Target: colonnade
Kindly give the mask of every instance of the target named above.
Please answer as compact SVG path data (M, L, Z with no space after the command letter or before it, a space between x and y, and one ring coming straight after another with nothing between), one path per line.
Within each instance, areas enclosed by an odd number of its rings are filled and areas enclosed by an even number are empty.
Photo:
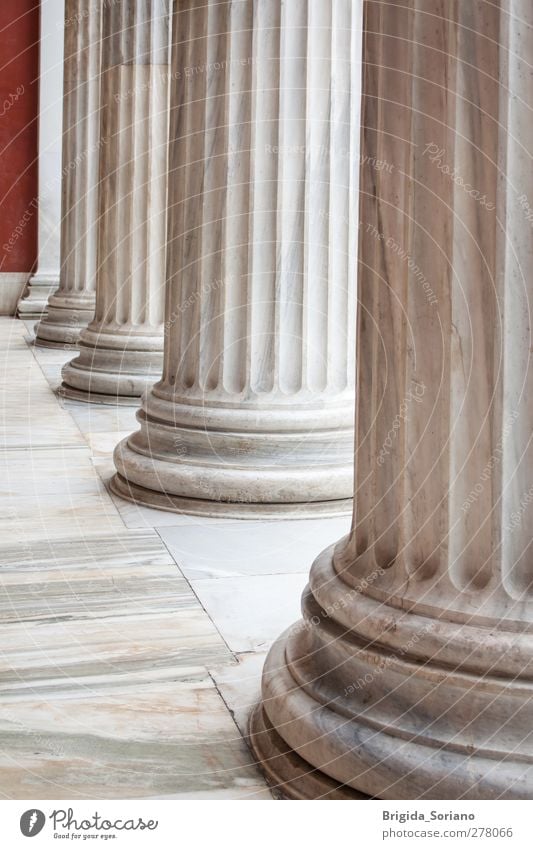
M78 354L63 368L62 396L87 402L138 405L140 429L117 448L114 490L123 497L169 510L239 516L334 515L350 511L353 482L354 347L359 160L361 4L343 0L322 4L301 0L289 9L277 0L175 4L172 16L169 0L93 4L90 0L67 0L65 99L63 159L78 166L64 169L61 281L36 332L36 344L60 346L77 342Z
M85 57L79 92L66 72L64 158L88 150L81 169L64 180L61 283L37 332L37 342L60 344L73 309L78 311L79 356L64 368L62 393L80 400L139 404L139 430L116 447L113 491L123 497L161 509L235 517L335 515L353 507L352 531L316 559L302 603L303 620L276 641L265 666L262 701L251 718L250 743L265 772L283 795L293 798L530 798L533 790L531 667L533 655L531 569L533 385L530 309L533 199L533 82L528 63L533 55L533 13L525 0L444 4L439 0L366 0L362 61L360 0L253 0L196 3L134 0L97 7L88 0L67 0L67 16L80 21L65 43ZM355 481L352 476L355 390Z

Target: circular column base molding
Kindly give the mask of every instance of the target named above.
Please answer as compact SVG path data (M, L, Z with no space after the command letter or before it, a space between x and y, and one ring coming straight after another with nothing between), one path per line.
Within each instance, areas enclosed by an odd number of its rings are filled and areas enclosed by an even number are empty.
M162 352L136 351L109 349L88 349L84 343L85 331L81 334L79 355L63 367L62 372L63 381L60 391L61 396L75 400L103 404L119 404L138 406L143 393L152 386L159 376L162 366Z
M265 519L285 519L332 518L351 514L353 509L352 499L343 499L335 501L325 501L301 503L258 503L219 501L181 496L149 489L128 481L121 474L116 474L110 482L110 488L113 493L126 500L151 508L171 512L215 518L228 518L258 520Z
M440 617L391 606L347 585L335 571L335 545L316 558L302 602L303 620L287 630L271 648L264 666L262 682L262 715L257 710L251 723L251 743L263 769L280 785L288 778L294 755L341 787L384 800L445 799L531 799L533 790L533 743L530 732L533 713L531 674L533 651L533 634L509 631L501 633L480 624L454 622ZM291 798L317 798L296 779Z
M257 705L250 718L248 742L262 772L273 794L280 799L307 800L367 800L368 797L351 788L336 782L323 773L313 767L290 748L272 726L262 706Z
M89 404L93 404L117 406L127 406L136 408L139 406L141 395L132 396L108 394L78 390L63 383L57 390L58 396L65 399Z
M47 314L40 322L36 329L35 345L39 347L60 348L76 351L80 335L92 319L94 312L94 306L87 308L68 306L61 307L56 304L53 298L49 301Z
M137 417L141 428L119 443L114 451L114 462L118 474L113 483L114 492L129 500L168 511L208 516L259 519L326 517L349 515L352 511L353 475L353 433L343 425L344 409L338 415L338 427L322 428L318 412L262 410L181 405L158 399L153 391L145 396ZM309 427L309 419L313 420L314 429Z
M77 342L79 338L79 333L73 334L71 330L67 338L62 339L44 338L41 336L35 338L33 341L34 347L60 350L64 350L67 352L71 352L74 354L78 352Z

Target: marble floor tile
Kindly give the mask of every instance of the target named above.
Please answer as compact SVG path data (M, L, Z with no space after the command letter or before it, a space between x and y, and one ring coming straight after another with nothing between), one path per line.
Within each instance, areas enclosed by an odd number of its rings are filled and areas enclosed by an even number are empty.
M9 538L9 534L14 534L24 541L61 538L76 535L82 540L87 534L97 532L106 533L123 529L123 523L113 504L108 497L104 487L95 487L94 491L77 492L47 493L36 495L11 496L4 502L4 509L0 516L0 539Z
M64 691L48 697L10 701L0 706L0 792L4 798L150 798L162 796L228 793L231 798L263 791L265 787L246 746L212 680L204 674L181 676L175 673L170 679L147 683L120 683L112 690L95 686L87 693Z
M55 394L62 383L62 369L63 365L59 363L43 363L40 367L43 374L49 386Z
M33 357L26 356L24 352L30 350L23 337L16 335L9 336L0 333L0 341L2 346L0 349L0 363L1 371L5 372L7 368L11 371L21 367L23 365L34 368L40 366Z
M0 554L1 558L0 575L5 578L11 570L18 574L25 570L39 568L49 573L55 570L68 570L73 573L97 567L103 570L128 569L133 575L137 569L144 573L148 570L165 566L171 568L174 574L181 575L155 530L131 531L123 529L107 536L102 533L77 538L67 537L63 539L30 541L22 553L20 545L14 543L10 545L4 542L0 544Z
M14 622L2 624L2 645L0 649L0 686L23 684L34 687L41 682L54 681L59 678L80 679L99 674L120 675L144 669L154 670L184 668L191 669L233 661L213 624L198 605L179 608L177 598L168 602L169 609L152 609L149 600L128 610L126 602L113 612L92 610L87 599L84 606L91 611L88 617L81 602L75 616L64 606L55 613L49 603L43 607L39 618L25 620L22 616Z
M62 409L47 385L42 374L37 377L33 385L24 374L16 374L13 379L20 383L19 387L5 388L5 392L0 385L0 448L53 447L63 448L69 446L87 446L79 429L67 412Z
M57 364L62 365L70 361L73 357L77 356L78 351L76 347L62 347L54 348L42 347L33 343L29 345L30 350L34 357L41 366L52 364Z
M0 547L0 619L2 638L0 644L0 687L20 684L46 686L46 682L64 678L76 680L89 676L122 674L140 670L204 667L216 663L233 662L233 658L210 619L205 613L189 585L156 535L133 534L131 538L124 531L115 535L28 542L19 553L17 544Z
M71 401L66 398L63 402L64 407L77 424L82 433L86 434L111 433L117 434L123 432L128 434L137 429L138 425L136 418L137 407L89 404Z
M109 484L116 471L113 460L112 455L96 455L92 454L92 460L97 473L107 490L109 495L122 518L126 527L130 527L124 519L122 507L126 503L120 499L116 498L109 488ZM145 528L149 528L153 529L153 526L147 523L133 525L131 529Z
M62 449L66 447L81 447L87 445L79 431L73 429L63 420L58 417L55 421L47 418L42 427L37 426L34 415L29 422L27 417L13 415L10 419L9 424L5 425L4 421L0 419L0 449L17 449L24 448L31 449L48 448L60 445Z
M14 407L16 401L20 402L23 398L27 399L28 404L33 400L32 396L36 393L37 388L35 384L40 382L44 389L45 385L42 381L43 376L42 371L38 363L32 359L30 361L24 360L18 363L11 356L9 366L2 364L0 366L0 387L5 395L5 400L9 402L10 398Z
M235 787L230 790L213 791L176 794L176 795L156 797L156 800L213 801L229 800L236 801L257 801L264 800L273 801L273 795L264 784L257 787L250 786Z
M28 320L22 320L17 323L24 328L25 334L32 338L35 338L35 328L38 322L38 319L32 319Z
M201 603L233 652L265 651L276 638L288 627L300 618L300 598L308 579L308 574L265 575L239 578L207 579L190 582Z
M110 496L106 486L113 472L112 453L117 442L136 428L135 408L82 404L58 398L52 390L59 384L61 365L73 354L28 345L29 330L20 320L0 320L0 734L0 797L17 798L271 799L268 789L255 767L243 739L250 709L257 699L264 654L270 642L299 617L300 596L314 555L349 529L349 519L255 522L200 518L144 508Z
M70 493L93 492L103 493L104 489L102 482L93 464L89 448L86 446L69 448L44 448L40 450L14 449L10 451L0 451L0 498L11 498L15 496L31 497L51 494L66 495Z
M86 441L89 446L95 460L112 460L113 451L120 440L128 436L131 430L125 431L113 431L84 431L84 436Z
M7 340L19 340L24 341L24 338L28 335L29 331L24 322L16 320L7 316L0 316L0 339L3 343ZM4 350L6 346L2 346L2 350Z
M312 562L320 552L349 532L351 522L349 516L337 519L306 520L296 521L276 521L274 528L271 522L227 521L205 526L202 521L182 527L161 527L159 532L161 537L184 573L190 580L290 573L308 573Z
M201 517L174 513L142 506L122 499L114 494L110 493L112 499L126 527L134 529L193 526L201 528L224 523L228 520L217 518ZM98 472L107 485L116 472L112 459L99 455L96 461Z
M260 700L262 671L266 657L266 652L253 652L236 655L237 663L233 665L225 665L211 669L211 675L215 683L243 736L247 736L249 718L252 711Z

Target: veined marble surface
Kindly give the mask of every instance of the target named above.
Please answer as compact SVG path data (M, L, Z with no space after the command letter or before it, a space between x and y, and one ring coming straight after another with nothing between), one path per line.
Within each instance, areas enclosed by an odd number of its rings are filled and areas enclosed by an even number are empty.
M33 348L24 323L10 319L0 321L0 390L4 400L0 449L0 740L0 798L271 798L209 670L236 666L236 660L154 528L127 529L97 470L89 436L119 428L122 412L101 408L93 419L91 407L58 401L43 372L69 353Z
M56 397L62 365L73 351L33 347L33 323L0 319L0 390L3 400L0 453L0 719L0 798L64 798L271 799L270 792L256 769L244 741L249 712L258 698L264 654L274 636L296 618L309 561L319 550L348 530L349 520L284 521L273 523L228 521L179 515L145 508L108 495L107 482L113 472L112 453L117 441L134 427L134 409L83 404Z
M274 636L296 618L309 559L349 529L349 520L280 521L272 522L240 522L181 515L140 507L109 495L106 484L113 472L112 451L124 433L134 428L134 409L78 403L55 396L62 365L72 354L70 350L39 348L32 345L33 324L0 318L0 390L4 400L0 449L0 688L0 798L58 798L271 799L270 793L255 767L244 741L249 712L258 698L264 654Z

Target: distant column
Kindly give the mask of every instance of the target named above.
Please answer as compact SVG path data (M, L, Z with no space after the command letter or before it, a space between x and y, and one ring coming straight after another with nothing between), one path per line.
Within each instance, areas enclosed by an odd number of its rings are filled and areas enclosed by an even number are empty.
M106 140L100 137L100 117L99 104L102 9L92 0L66 0L63 123L61 248L60 286L49 299L46 315L36 328L36 343L45 346L75 346L80 332L94 316L97 260L99 153Z
M37 165L38 141L39 9L33 0L4 0L0 5L0 66L2 70L0 79L0 315L15 315L20 298L35 267L37 253L37 200L38 170Z
M121 400L133 403L162 371L165 265L169 52L169 0L125 0L119 3L105 3L103 8L100 173L96 307L94 319L80 335L78 357L64 367L62 393L69 397L103 402Z
M59 284L61 200L61 151L63 96L63 40L64 0L48 0L40 3L40 66L39 70L38 195L36 199L38 222L38 252L37 269L30 279L29 285L18 305L18 316L25 319L39 319L46 309L48 298Z

